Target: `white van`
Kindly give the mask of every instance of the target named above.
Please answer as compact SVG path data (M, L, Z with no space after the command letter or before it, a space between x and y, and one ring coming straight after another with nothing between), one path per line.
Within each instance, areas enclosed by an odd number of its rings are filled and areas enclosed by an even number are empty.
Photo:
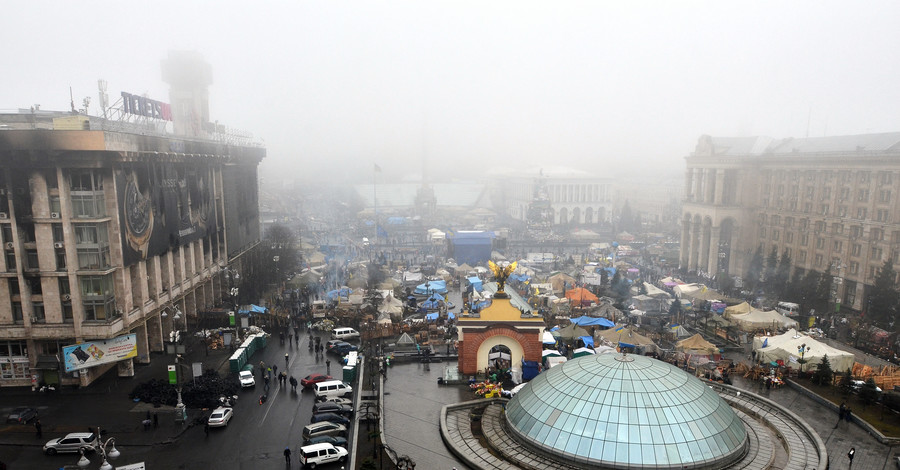
M301 447L300 456L301 466L311 468L324 464L334 462L339 462L343 463L347 458L348 452L345 448L339 446L335 446L329 443L321 443Z
M357 339L360 337L360 333L353 328L345 327L337 327L332 330L331 337L333 339L337 339L345 341L351 339Z
M336 397L341 397L352 394L352 387L339 380L331 380L329 381L320 382L315 384L314 389L315 395L317 399Z
M776 307L776 311L786 316L791 317L797 317L800 313L800 307L798 304L789 302L779 302Z
M312 303L311 309L313 318L325 318L327 311L327 305L325 301L317 300Z

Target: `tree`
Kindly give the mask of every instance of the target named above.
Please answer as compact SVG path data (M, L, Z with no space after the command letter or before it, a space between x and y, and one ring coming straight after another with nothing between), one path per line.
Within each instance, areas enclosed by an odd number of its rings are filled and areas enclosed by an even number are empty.
M772 291L781 299L784 294L788 290L791 279L791 268L792 260L789 254L783 252L778 264L774 276L774 283L772 283Z
M681 304L680 300L676 298L672 300L668 311L669 315L674 318L678 318L678 316L682 311Z
M876 385L873 378L869 378L862 386L859 391L859 397L863 404L864 408L869 405L875 402L878 394Z
M896 272L893 267L892 262L889 258L884 263L880 269L875 279L868 298L867 305L868 307L865 312L868 317L870 322L873 322L886 329L892 329L897 311L897 304L900 299L900 295L894 286L894 281L896 277Z
M814 384L823 385L829 385L832 383L833 373L828 356L824 355L816 370L813 374L811 379Z
M813 308L817 308L816 297L817 299L817 291L821 278L821 273L815 270L811 270L803 273L801 268L797 268L791 283L791 287L785 294L785 298L793 302L800 304L802 309L807 311Z
M843 395L848 396L852 389L852 374L850 369L848 368L843 374L840 382L839 387Z
M610 289L612 294L616 301L617 308L623 309L626 302L630 296L630 286L626 277L617 269L616 272L612 280Z
M816 309L824 314L827 310L828 304L831 298L831 291L834 280L834 277L831 272L831 267L829 266L819 279L819 282L816 288L815 299Z
M745 276L746 284L750 289L751 291L755 291L761 279L763 271L763 266L764 260L762 254L762 245L758 245L751 259Z
M778 268L778 259L777 246L773 245L771 251L766 259L763 280L763 284L767 292L773 292L776 288L776 275Z

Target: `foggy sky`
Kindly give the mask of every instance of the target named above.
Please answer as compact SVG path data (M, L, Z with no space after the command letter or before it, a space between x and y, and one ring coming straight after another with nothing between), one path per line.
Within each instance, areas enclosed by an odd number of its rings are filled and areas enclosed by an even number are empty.
M0 30L0 110L27 108L38 102L44 110L69 110L69 85L79 108L83 97L92 97L92 114L99 113L96 79L107 79L111 102L124 90L168 102L168 86L161 81L160 62L170 50L198 50L212 66L211 120L250 131L265 140L268 150L262 174L321 180L324 175L370 180L373 163L380 165L386 179L421 173L424 154L431 179L474 176L495 165L531 167L564 165L599 173L625 168L684 171L684 156L693 150L699 135L795 137L900 131L900 47L900 1L839 2L797 1L523 2L395 1L251 2L246 1L40 2L4 1L4 23Z

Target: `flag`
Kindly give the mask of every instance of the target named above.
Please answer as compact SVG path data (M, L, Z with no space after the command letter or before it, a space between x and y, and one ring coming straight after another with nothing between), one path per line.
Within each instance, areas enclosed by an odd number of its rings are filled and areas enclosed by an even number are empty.
M762 348L764 348L768 346L768 339L766 338L762 344Z
M380 173L382 171L379 165L375 164L374 165L374 172Z

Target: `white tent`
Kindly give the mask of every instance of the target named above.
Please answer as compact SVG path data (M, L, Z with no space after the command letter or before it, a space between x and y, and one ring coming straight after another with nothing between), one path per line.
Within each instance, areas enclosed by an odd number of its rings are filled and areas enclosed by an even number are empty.
M677 285L672 288L677 298L684 298L685 296L698 291L699 291L706 286L699 284L684 284L680 285Z
M787 317L774 310L766 311L753 309L749 312L744 314L734 314L726 315L726 318L736 324L744 331L754 331L760 329L772 329L795 328L798 326L798 322Z
M827 355L832 369L837 372L852 369L856 357L851 353L834 348L811 337L800 333L792 328L781 335L768 337L764 336L755 337L753 341L753 348L757 355L757 360L764 362L771 362L781 360L795 368L799 368L800 355L798 349L802 344L809 348L802 357L807 361L802 370L815 369L820 362L823 356Z
M544 331L542 337L542 343L545 344L554 344L556 343L556 339L552 334L550 331Z

